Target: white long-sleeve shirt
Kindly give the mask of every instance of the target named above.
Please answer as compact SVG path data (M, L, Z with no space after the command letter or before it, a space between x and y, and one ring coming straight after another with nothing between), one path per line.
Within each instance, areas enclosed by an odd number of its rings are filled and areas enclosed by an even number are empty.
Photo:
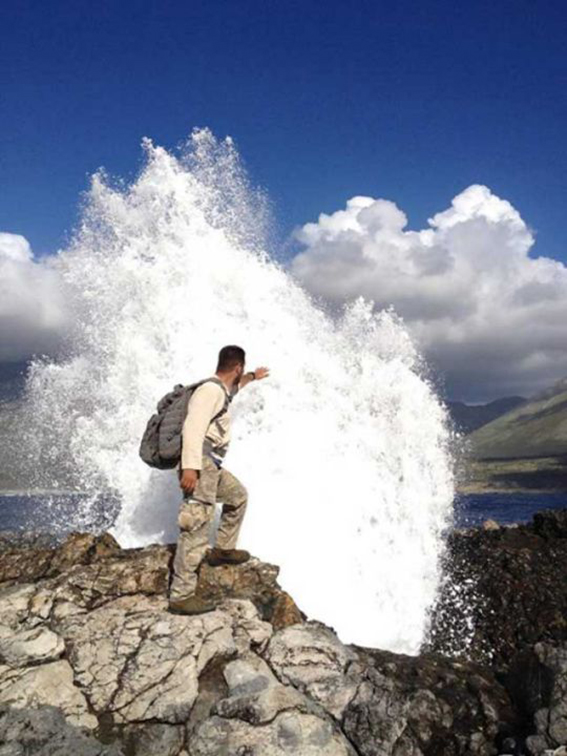
M182 451L180 463L180 469L201 470L203 453L209 450L216 459L222 461L230 441L230 418L228 410L220 417L212 421L216 414L222 410L227 397L231 399L239 390L236 384L230 392L223 383L221 384L208 380L192 392L182 431Z

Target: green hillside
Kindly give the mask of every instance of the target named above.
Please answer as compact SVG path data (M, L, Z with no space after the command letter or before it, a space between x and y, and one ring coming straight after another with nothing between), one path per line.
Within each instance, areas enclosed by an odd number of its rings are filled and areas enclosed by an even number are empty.
M567 456L567 379L563 379L548 390L475 431L469 436L471 454L476 459L491 460L539 458Z
M567 492L567 379L563 379L546 391L475 431L468 438L468 456L458 488L465 493L493 492L510 493L517 491Z

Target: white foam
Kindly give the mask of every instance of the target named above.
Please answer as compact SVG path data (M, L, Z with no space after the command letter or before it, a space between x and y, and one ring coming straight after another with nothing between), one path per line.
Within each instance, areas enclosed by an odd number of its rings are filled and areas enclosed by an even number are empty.
M94 178L77 238L55 261L74 322L67 341L68 357L56 363L38 360L29 377L27 409L31 435L39 440L30 450L48 460L60 487L70 477L94 497L102 490L121 498L121 513L113 531L123 547L176 539L179 491L175 474L151 471L137 457L141 434L157 400L177 382L190 382L213 373L217 354L223 344L240 344L247 350L248 366L269 365L272 377L247 388L233 403L233 442L226 464L249 488L250 501L239 544L263 559L281 565L280 582L308 615L332 625L344 641L412 653L418 651L436 589L442 531L452 513L453 483L445 413L428 382L420 376L420 361L405 330L392 313L373 314L371 305L360 300L351 304L338 322L333 322L268 254L262 243L264 222L258 197L251 193L231 143L217 144L208 131L199 131L179 158L146 143L147 162L133 185L114 187L101 175Z

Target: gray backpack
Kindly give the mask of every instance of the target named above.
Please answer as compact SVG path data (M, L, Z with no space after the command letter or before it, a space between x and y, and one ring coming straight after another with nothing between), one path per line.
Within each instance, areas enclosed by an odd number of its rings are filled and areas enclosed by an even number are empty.
M190 398L196 388L209 381L215 382L222 386L220 379L209 378L187 386L178 383L172 391L165 395L157 404L157 414L152 415L148 422L140 444L139 453L142 460L151 467L164 470L175 468L181 458L182 438L182 431L188 408ZM230 401L227 395L223 408L212 418L211 422L219 418L227 411Z

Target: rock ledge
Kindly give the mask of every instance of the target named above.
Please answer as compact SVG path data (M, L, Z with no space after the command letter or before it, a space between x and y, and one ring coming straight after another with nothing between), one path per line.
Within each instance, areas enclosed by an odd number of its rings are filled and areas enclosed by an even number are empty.
M491 756L501 753L538 755L567 743L567 705L566 584L551 586L562 570L552 561L567 557L567 510L562 514L540 514L530 526L515 529L493 528L456 533L450 538L446 566L447 580L433 618L429 650L417 658L343 644L330 627L305 616L277 582L279 568L255 559L241 566L201 567L198 592L216 601L216 611L188 618L167 611L167 594L174 546L122 550L110 535L72 534L64 543L53 547L40 538L14 544L0 538L0 756L282 756L292 753L301 756ZM460 624L457 585L474 576L472 643L454 647ZM536 606L539 617L526 629L508 616L514 594L526 617ZM498 577L500 602L490 604L489 583Z

